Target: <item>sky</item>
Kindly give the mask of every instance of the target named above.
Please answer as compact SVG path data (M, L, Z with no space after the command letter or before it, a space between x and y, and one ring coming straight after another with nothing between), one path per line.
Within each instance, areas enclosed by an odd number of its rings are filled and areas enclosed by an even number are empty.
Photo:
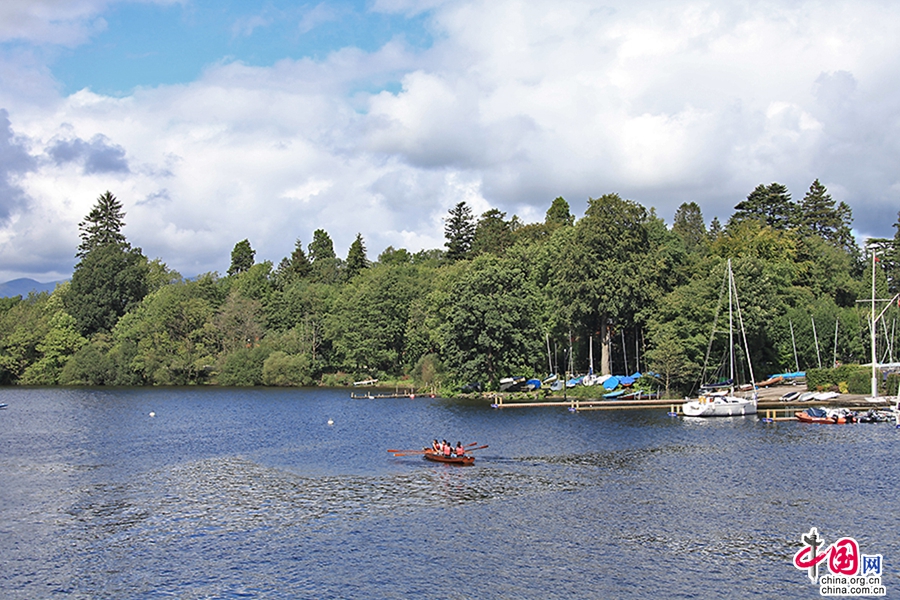
M669 225L679 204L696 201L706 220L725 220L757 184L783 183L799 202L816 178L852 209L857 237L894 237L900 200L900 6L891 0L818 1L564 0L326 0L319 2L208 0L4 0L0 5L0 282L24 276L47 282L71 277L81 222L102 193L109 190L124 204L127 240L185 276L228 269L233 245L248 238L259 260L281 261L299 240L307 247L316 228L328 231L341 258L359 233L372 260L388 246L414 251L443 247L443 219L451 207L465 200L478 215L494 207L525 222L541 222L554 197L563 196L580 218L589 200L611 192L654 209Z

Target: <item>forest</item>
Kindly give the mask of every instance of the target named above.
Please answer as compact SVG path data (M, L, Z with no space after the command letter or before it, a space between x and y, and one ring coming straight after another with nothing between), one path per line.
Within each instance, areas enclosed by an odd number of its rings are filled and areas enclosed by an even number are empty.
M208 273L186 278L131 245L122 232L126 218L120 201L110 192L103 193L82 223L74 276L51 293L0 299L0 385L129 386L151 385L290 386L343 385L366 379L449 394L474 381L491 391L507 376L545 377L552 372L654 373L657 387L673 397L688 393L718 359L711 334L721 315L721 285L727 259L731 260L752 364L758 379L773 373L868 362L873 271L877 299L889 299L900 291L900 213L893 238L870 240L860 249L851 233L852 211L816 180L798 202L782 184L759 185L737 204L724 226L715 218L707 224L696 202L681 204L670 227L653 210L613 193L589 199L584 215L576 219L563 197L551 201L543 222L526 224L494 208L478 216L462 201L444 218L445 248L415 252L389 247L372 261L359 234L343 259L337 257L329 233L319 228L306 246L297 238L293 252L278 263L257 261L249 239L236 242L227 274ZM896 300L877 323L879 362L896 362L896 322L900 313Z

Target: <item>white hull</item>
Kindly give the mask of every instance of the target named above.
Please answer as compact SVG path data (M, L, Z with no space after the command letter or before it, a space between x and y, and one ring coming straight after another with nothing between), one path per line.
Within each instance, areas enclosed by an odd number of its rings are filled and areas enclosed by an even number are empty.
M684 403L682 410L685 416L707 417L722 416L735 416L752 415L757 413L757 402L755 398L741 398L733 396L724 396L706 397L702 396L698 399L690 400Z

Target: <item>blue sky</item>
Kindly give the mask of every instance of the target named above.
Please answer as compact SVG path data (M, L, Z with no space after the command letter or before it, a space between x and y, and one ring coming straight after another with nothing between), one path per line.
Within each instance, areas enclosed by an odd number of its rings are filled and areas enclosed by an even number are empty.
M443 218L454 204L466 200L478 214L495 207L526 222L540 221L555 196L564 196L579 217L589 198L613 192L653 208L669 223L682 202L698 202L706 221L724 219L760 183L780 182L798 202L817 178L836 200L850 204L858 236L893 237L900 201L900 97L896 75L900 68L900 6L880 0L760 1L629 0L392 0L252 3L197 0L5 0L0 5L0 282L26 276L45 282L71 276L80 222L103 191L111 190L124 204L128 240L185 275L226 270L234 243L249 238L258 259L278 262L319 228L329 232L341 257L360 232L373 259L388 245L416 250L443 247Z
M256 66L270 66L282 59L321 58L344 47L354 47L371 53L398 36L414 47L427 48L432 38L424 24L428 12L410 16L370 10L366 2L324 2L317 4L301 4L294 2L272 2L258 3L217 1L196 1L183 4L124 3L112 5L97 18L105 22L100 32L92 36L89 43L59 50L49 67L67 95L87 87L97 93L123 97L139 86L151 87L190 82L197 79L209 65L235 61Z

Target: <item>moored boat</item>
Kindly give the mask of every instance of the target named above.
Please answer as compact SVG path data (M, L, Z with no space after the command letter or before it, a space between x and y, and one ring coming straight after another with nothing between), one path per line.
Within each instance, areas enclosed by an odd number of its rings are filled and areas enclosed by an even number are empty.
M803 411L799 411L795 412L795 416L799 421L807 423L836 424L844 424L856 422L856 418L855 414L847 409L826 409L815 407L811 407Z
M702 417L753 415L757 413L757 395L755 386L751 384L748 389L751 393L750 397L735 396L735 364L734 317L736 312L739 323L744 352L750 376L750 381L754 381L753 371L739 304L730 259L728 259L724 283L728 288L729 343L728 341L729 376L724 385L719 384L715 387L728 387L711 392L708 385L702 388L698 398L686 400L681 410L685 416Z

